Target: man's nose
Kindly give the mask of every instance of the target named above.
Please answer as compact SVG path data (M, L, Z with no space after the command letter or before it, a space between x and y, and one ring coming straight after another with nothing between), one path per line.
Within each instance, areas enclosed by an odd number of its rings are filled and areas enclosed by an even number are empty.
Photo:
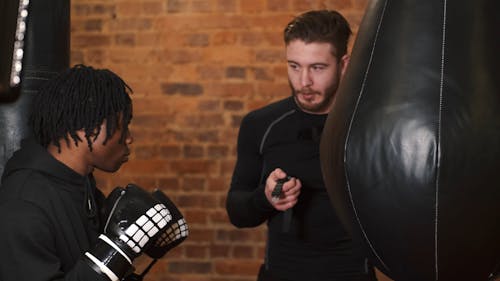
M301 86L303 87L307 87L312 85L312 79L310 73L311 72L307 69L303 69L301 72L300 78Z

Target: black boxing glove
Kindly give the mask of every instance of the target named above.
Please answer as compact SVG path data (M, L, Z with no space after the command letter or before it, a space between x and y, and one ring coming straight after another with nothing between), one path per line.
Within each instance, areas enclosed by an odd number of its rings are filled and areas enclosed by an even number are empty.
M97 243L93 249L85 253L84 257L87 263L97 272L103 274L113 281L120 280L132 269L132 261L141 254L157 240L165 231L169 226L172 219L171 213L163 203L156 199L149 193L130 183L126 188L117 187L107 198L106 212L107 216L104 233L100 235Z
M162 191L158 189L151 193L153 197L166 206L166 207L170 212L172 219L165 230L161 235L157 237L149 248L145 250L145 253L152 258L157 259L161 258L169 251L173 248L177 246L186 239L189 233L188 228L186 221L181 213L172 201Z

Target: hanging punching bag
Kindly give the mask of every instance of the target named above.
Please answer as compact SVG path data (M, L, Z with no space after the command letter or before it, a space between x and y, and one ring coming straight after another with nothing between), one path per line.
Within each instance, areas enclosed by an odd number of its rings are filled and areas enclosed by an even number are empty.
M332 203L346 227L356 239L363 242L374 264L396 281L486 281L500 263L500 81L498 69L500 64L499 19L500 2L489 0L378 0L370 3L359 30L359 34L353 49L351 62L338 91L335 104L327 119L321 142L321 163L326 186Z
M40 1L18 0L2 0L1 8L2 20L6 22L0 26L1 45L0 60L0 174L2 173L6 162L13 152L19 148L21 139L30 135L27 123L32 97L43 83L56 74L69 66L70 14L70 5L69 0L48 0Z

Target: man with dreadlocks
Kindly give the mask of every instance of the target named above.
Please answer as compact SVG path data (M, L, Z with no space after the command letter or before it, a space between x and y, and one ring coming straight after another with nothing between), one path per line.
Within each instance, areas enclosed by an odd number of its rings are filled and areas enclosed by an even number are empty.
M96 186L92 173L95 168L108 172L116 172L127 159L130 152L128 147L133 140L128 127L132 117L131 90L121 78L109 70L77 65L46 83L34 98L30 122L34 137L22 141L21 148L7 161L0 188L0 281L70 280L126 280L132 276L137 280L140 276L132 274L134 259L144 253L156 260L187 237L187 226L181 214L162 191L147 192L133 184L117 188L106 198ZM173 231L177 236L168 236Z

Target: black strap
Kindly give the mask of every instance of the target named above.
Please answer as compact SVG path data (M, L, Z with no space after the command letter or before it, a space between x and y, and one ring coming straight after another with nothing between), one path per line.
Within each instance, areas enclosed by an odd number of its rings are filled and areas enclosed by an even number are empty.
M145 276L156 262L157 262L157 259L154 259L140 275L133 273L127 276L122 280L125 281L141 281L143 280Z
M283 232L287 233L288 232L289 232L291 224L293 212L293 208L291 208L284 211L283 218Z

